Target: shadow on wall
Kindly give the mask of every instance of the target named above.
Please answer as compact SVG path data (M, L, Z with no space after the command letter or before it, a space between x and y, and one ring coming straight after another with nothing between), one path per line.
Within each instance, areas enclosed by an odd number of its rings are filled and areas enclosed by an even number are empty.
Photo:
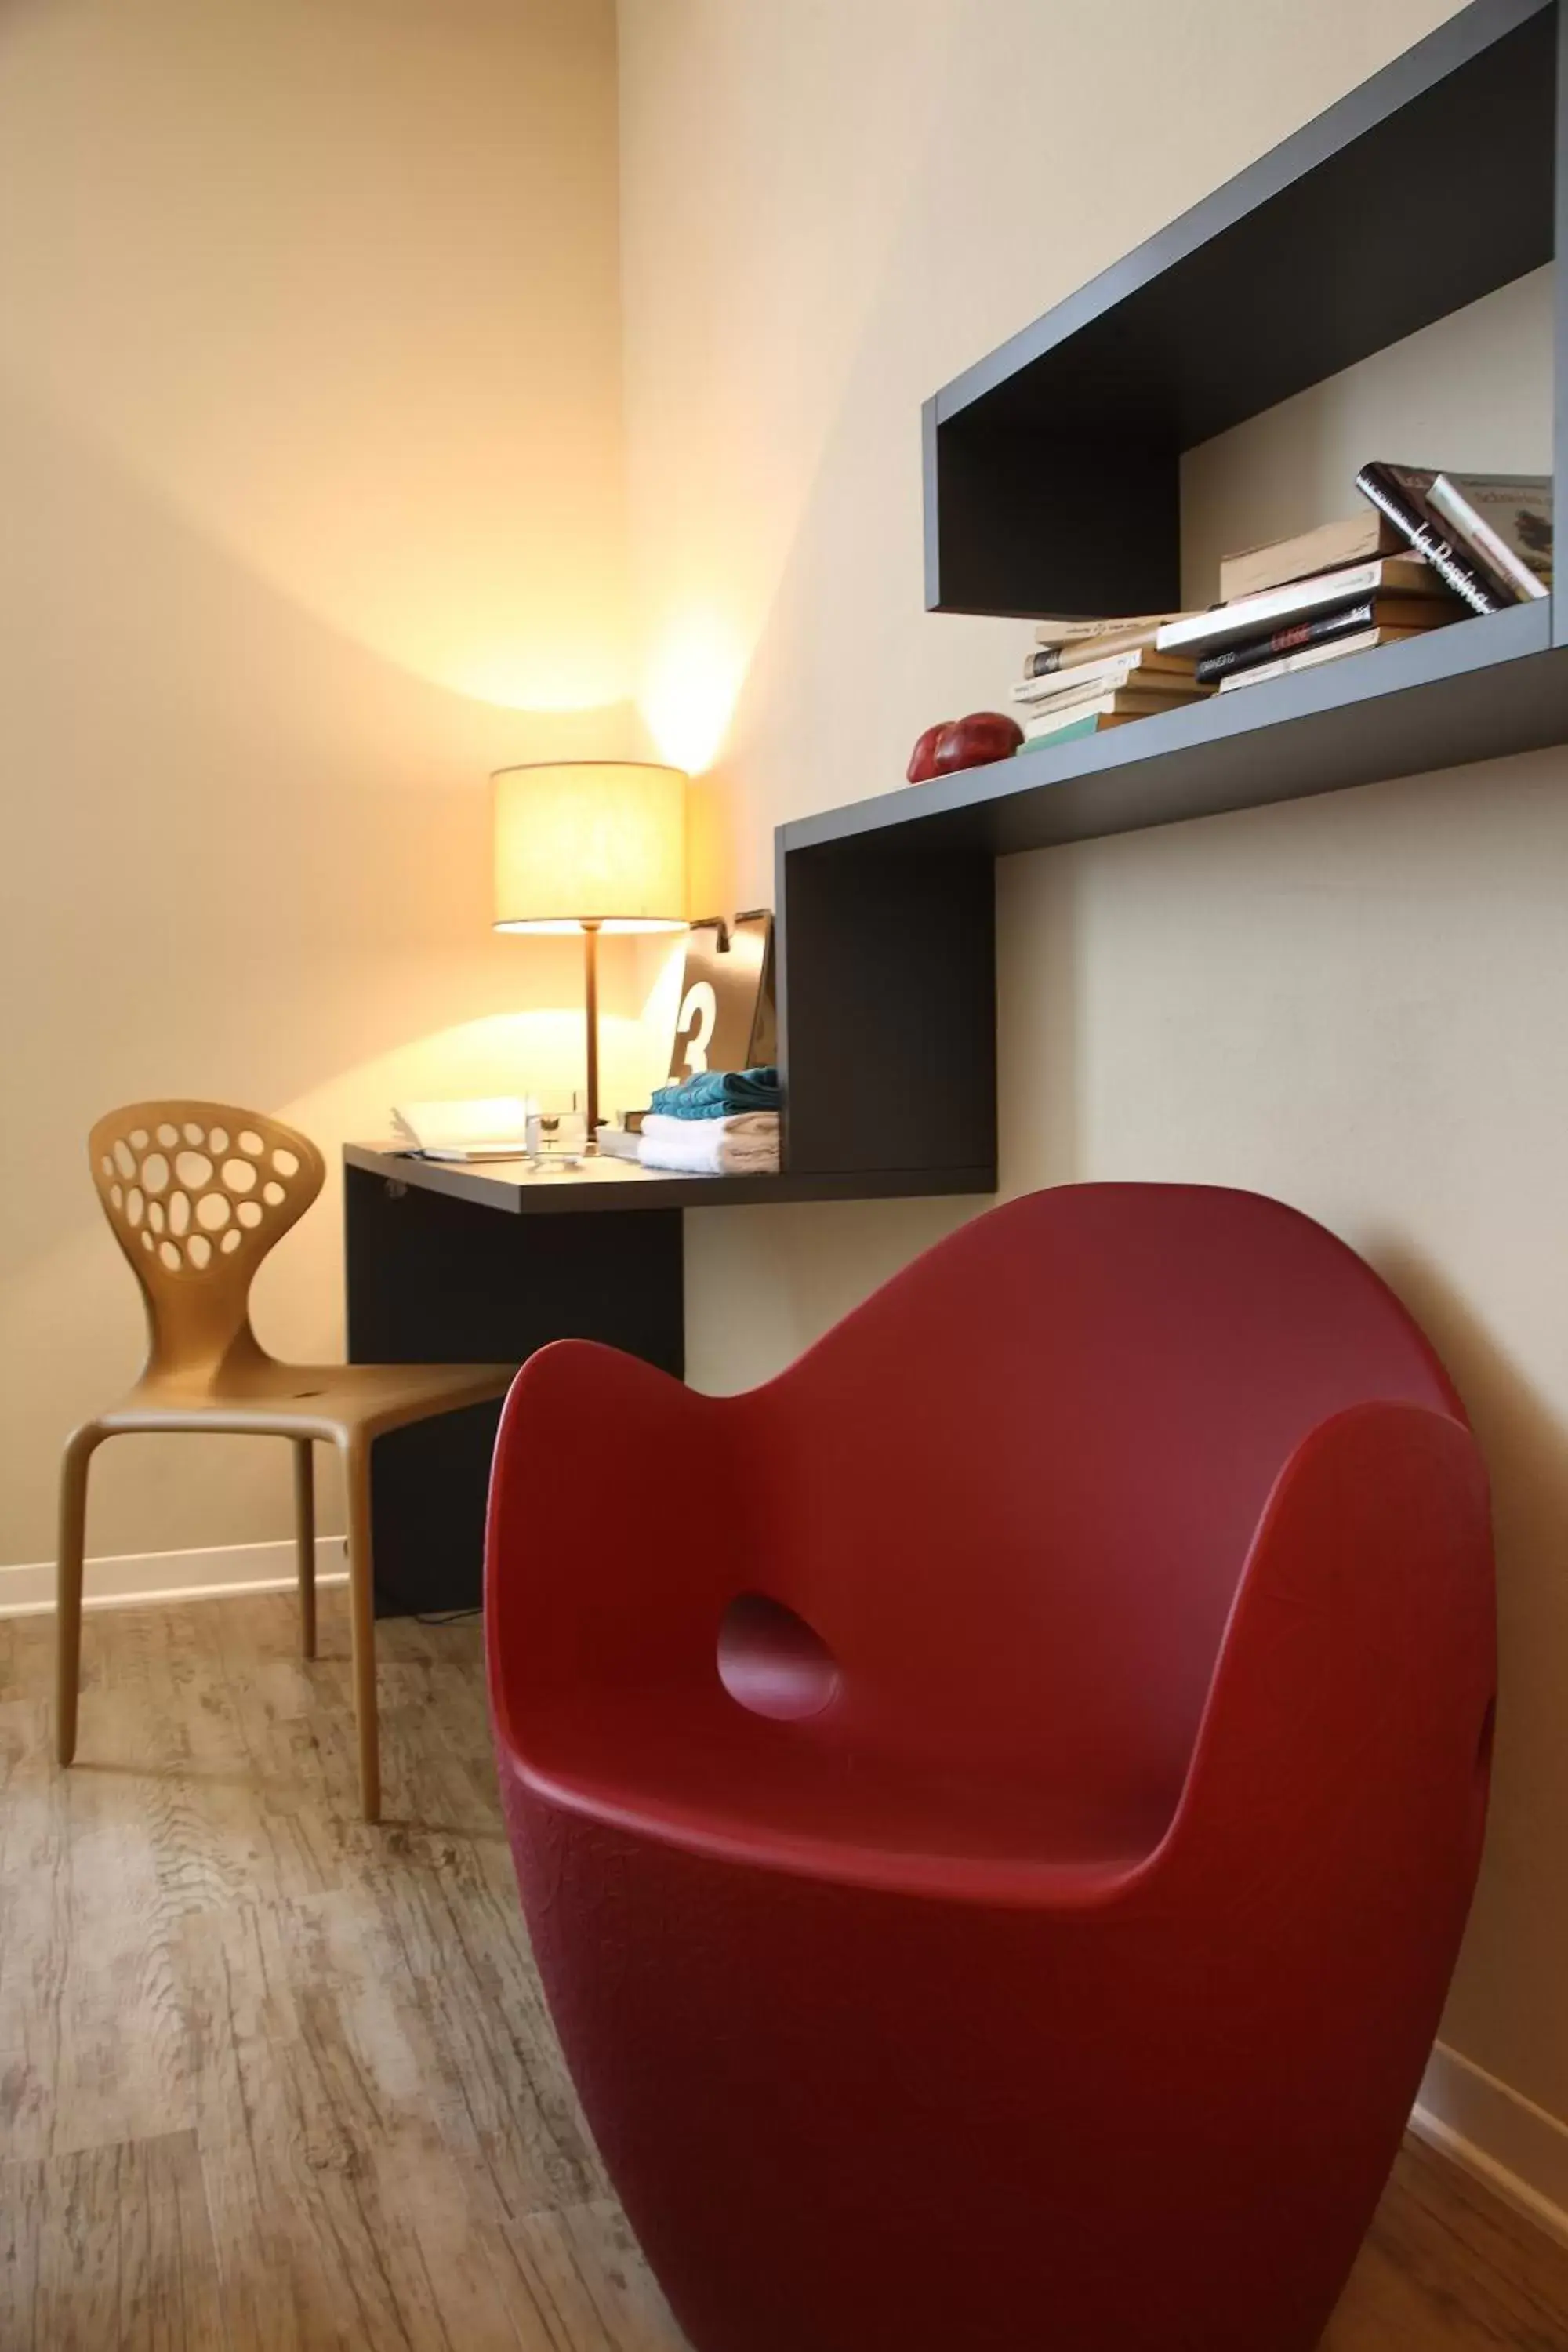
M314 1L73 0L1 19L0 202L39 231L6 246L0 363L43 407L75 423L232 553L237 562L399 664L469 697L533 710L610 704L628 689L620 435L615 11L611 0L448 0L446 6L321 7Z
M1079 1181L1084 1158L1082 1090L1091 1057L1086 1030L1089 1008L1082 967L1082 898L1072 857L1054 853L1044 856L999 858L996 862L998 1143L1000 1192L1005 1198L1046 1185Z
M1568 1843L1568 1712L1563 1705L1563 1660L1568 1656L1568 1425L1549 1406L1437 1265L1400 1236L1373 1241L1364 1253L1421 1324L1452 1375L1468 1411L1490 1472L1499 1571L1500 1696L1493 1805L1480 1885L1443 2034L1504 2083L1529 2083L1532 2097L1558 2116L1568 2116L1568 2051L1558 2056L1556 2080L1542 2078L1554 2061L1531 2021L1558 2002L1568 1974L1568 1877L1542 1874L1535 1856ZM1504 1925L1527 1900L1538 1917L1528 1960L1536 1968L1551 1954L1540 1987L1527 1990L1518 1980L1527 1957Z
M527 1083L577 1083L582 960L573 940L515 941L491 934L489 771L516 759L641 751L631 706L535 714L477 702L378 656L257 575L95 440L36 406L0 378L0 431L13 479L0 596L0 759L10 782L7 856L0 866L0 991L11 1011L0 1053L5 1100L26 1107L26 1150L13 1156L0 1250L0 1318L6 1395L0 1406L0 1561L47 1558L52 1540L52 1461L67 1429L128 1383L138 1356L135 1292L101 1229L82 1162L88 1126L113 1103L169 1091L249 1102L300 1120L329 1150L344 1133L380 1131L398 1094L516 1088L520 1044L539 1062ZM94 1549L121 1552L251 1538L287 1528L286 1497L253 1450L215 1444L199 1466L187 1452L176 1478L110 1468ZM259 1310L275 1346L309 1355L341 1324L338 1223L325 1202L268 1270ZM612 1036L635 1027L645 994L633 958L605 956L605 997ZM260 1527L251 1501L264 1477L268 1500Z

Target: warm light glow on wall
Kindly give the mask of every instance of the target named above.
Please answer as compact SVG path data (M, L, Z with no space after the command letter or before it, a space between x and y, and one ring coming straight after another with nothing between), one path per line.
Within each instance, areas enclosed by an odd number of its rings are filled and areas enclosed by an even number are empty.
M521 710L558 713L600 709L626 701L628 690L625 658L619 648L562 637L531 628L527 642L488 645L447 659L442 682L478 700Z
M749 648L739 627L712 611L688 612L668 624L649 655L640 702L647 723L663 758L691 774L700 774L714 763L727 734L748 666Z
M624 510L614 9L574 5L331 7L303 0L233 0L217 10L176 0L0 11L0 113L7 214L26 213L68 155L68 198L47 252L7 253L0 358L6 391L84 446L147 550L136 571L156 597L159 555L221 583L205 600L253 635L270 602L280 629L313 622L291 658L347 697L354 648L438 688L491 706L550 712L628 702L633 684ZM357 695L368 709L376 689L368 669Z

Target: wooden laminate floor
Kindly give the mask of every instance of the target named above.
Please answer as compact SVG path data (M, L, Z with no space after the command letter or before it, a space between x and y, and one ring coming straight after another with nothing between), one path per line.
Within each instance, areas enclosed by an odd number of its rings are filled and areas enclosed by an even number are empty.
M0 1621L0 2346L4 2352L674 2352L682 2347L610 2193L556 2052L521 1931L489 1759L477 1624L382 1626L385 1823L372 1831L356 1820L345 1613L338 1592L323 1595L322 1659L298 1661L291 1603L274 1595L94 1615L88 1622L80 1762L64 1776L48 1760L50 1628L43 1620ZM1563 2352L1568 2346L1568 2255L1422 2149L1404 2156L1324 2352Z

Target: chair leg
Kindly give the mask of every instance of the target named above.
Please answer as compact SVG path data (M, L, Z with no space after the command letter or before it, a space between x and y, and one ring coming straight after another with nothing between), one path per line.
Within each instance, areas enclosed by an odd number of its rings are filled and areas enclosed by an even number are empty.
M308 1439L292 1441L294 1462L294 1491L301 1654L307 1661L317 1656L317 1622L315 1567L315 1515L312 1442Z
M82 1602L89 1469L92 1454L109 1433L90 1423L74 1433L66 1447L61 1464L57 1565L57 1754L62 1767L72 1763L77 1745Z
M370 1823L380 1821L380 1773L376 1682L370 1468L372 1440L356 1433L342 1445L347 1495L348 1553L352 1628L352 1653L363 1817Z

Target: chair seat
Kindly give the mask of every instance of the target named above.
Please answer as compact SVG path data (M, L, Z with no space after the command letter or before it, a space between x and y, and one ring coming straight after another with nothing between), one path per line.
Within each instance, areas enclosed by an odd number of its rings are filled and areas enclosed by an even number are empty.
M590 1707L578 1696L545 1709L531 1705L514 1767L533 1791L587 1817L699 1853L835 1883L976 1900L1061 1903L1104 1898L1157 1850L1173 1811L1173 1796L1117 1805L996 1770L966 1774L862 1750L800 1727L763 1721L723 1696L660 1691L605 1691Z
M488 1364L292 1365L264 1358L213 1375L149 1370L128 1395L100 1420L102 1427L115 1432L208 1430L242 1433L307 1435L332 1443L356 1433L370 1436L442 1412L502 1396L515 1375L515 1365Z

